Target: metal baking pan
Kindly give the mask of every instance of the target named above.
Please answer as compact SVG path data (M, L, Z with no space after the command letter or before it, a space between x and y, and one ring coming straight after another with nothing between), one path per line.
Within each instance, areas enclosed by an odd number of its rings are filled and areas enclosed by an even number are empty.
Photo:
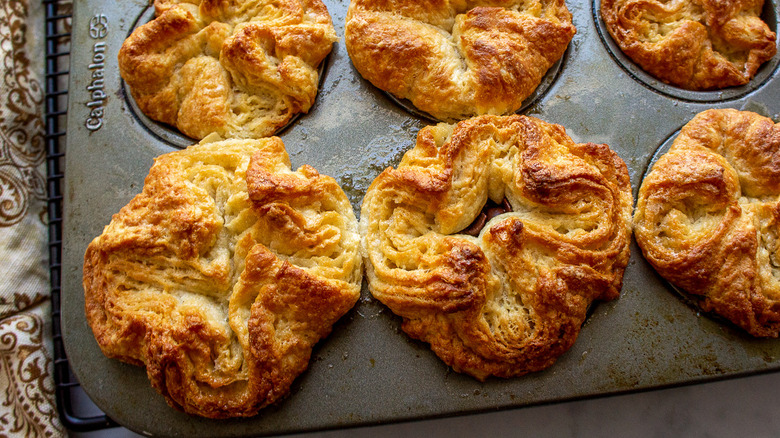
M574 346L547 370L508 380L492 378L483 383L451 371L422 343L410 339L400 329L400 319L371 297L364 285L360 302L334 328L332 335L316 346L309 368L294 383L290 396L250 419L216 421L193 417L173 410L149 385L144 369L103 357L85 320L81 280L84 249L123 205L139 192L154 157L182 146L180 136L143 118L135 111L118 74L116 54L132 27L150 15L146 0L115 2L84 0L75 2L64 199L62 290L62 326L65 345L73 371L94 403L122 425L140 434L209 437L275 434L375 424L495 410L685 384L780 369L780 340L754 340L736 329L706 317L684 302L647 264L634 243L620 299L595 306ZM750 85L717 92L685 92L662 84L640 71L617 50L598 18L599 0L588 2L568 1L578 31L559 66L548 76L546 89L536 94L522 112L564 126L575 141L607 143L628 163L634 195L656 151L698 112L710 108L751 109L778 120L780 109L779 55L763 66ZM415 142L417 130L432 122L410 112L362 79L353 68L342 40L348 0L325 0L340 38L327 61L316 106L281 132L294 167L310 163L322 173L334 176L344 187L357 213L368 183L383 169L396 163ZM767 1L763 17L777 30L777 0Z

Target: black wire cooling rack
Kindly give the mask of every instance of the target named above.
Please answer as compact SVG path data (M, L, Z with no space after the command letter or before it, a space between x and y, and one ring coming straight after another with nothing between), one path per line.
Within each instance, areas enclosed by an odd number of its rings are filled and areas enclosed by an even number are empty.
M83 432L116 427L116 423L91 404L71 371L61 336L61 261L63 208L62 203L67 117L72 7L72 0L42 0L45 11L45 138L47 157L47 175L49 234L49 261L52 313L55 395L60 418L64 426L72 431Z

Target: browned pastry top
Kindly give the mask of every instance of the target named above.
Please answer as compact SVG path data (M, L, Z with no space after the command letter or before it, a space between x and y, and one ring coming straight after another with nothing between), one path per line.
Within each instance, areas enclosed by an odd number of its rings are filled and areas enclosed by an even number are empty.
M282 141L275 137L257 140L235 140L201 144L158 157L145 180L144 190L116 214L100 236L91 241L85 255L83 280L88 321L103 352L110 357L145 366L152 385L163 394L170 405L189 413L215 418L249 416L288 393L292 381L306 369L313 345L329 333L333 324L354 305L359 296L362 269L357 222L347 197L334 180L305 165L293 173Z
M636 238L646 258L664 278L685 291L701 297L700 304L704 310L716 312L755 336L776 338L780 332L780 198L780 125L765 117L749 112L726 109L706 111L697 115L682 129L669 151L656 162L641 185L634 219Z
M120 71L140 109L150 118L175 126L186 135L200 140L214 131L225 138L257 138L271 135L287 123L297 113L309 111L315 99L319 80L318 65L330 51L336 37L329 14L321 0L155 0L156 18L135 30L124 43L119 53Z
M759 18L765 0L601 0L601 13L607 28L624 53L650 74L667 83L689 90L711 90L747 84L761 65L773 57L776 52L776 34Z
M563 0L497 0L487 1L441 0L421 2L416 0L352 0L348 12L345 33L346 46L353 63L362 76L379 88L409 101L418 108L441 120L459 120L479 114L509 114L519 109L524 99L534 91L547 71L563 54L575 32L570 13Z
M626 164L606 145L573 143L563 128L531 117L515 116L481 116L452 125L429 126L420 131L415 148L406 153L397 169L388 168L375 179L364 198L360 222L361 244L372 294L404 319L403 329L411 336L429 343L436 354L455 370L483 379L490 375L509 377L548 367L574 343L592 300L611 300L618 296L629 255L632 197ZM512 210L504 208L488 221L476 238L465 233L489 199L500 205L505 198Z

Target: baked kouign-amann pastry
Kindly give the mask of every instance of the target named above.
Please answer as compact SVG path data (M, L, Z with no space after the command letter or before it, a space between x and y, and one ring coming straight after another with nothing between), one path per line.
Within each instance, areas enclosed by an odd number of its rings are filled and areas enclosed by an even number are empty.
M575 32L571 16L563 0L515 0L471 1L442 0L421 2L414 0L351 0L346 22L345 41L352 62L361 75L377 87L403 99L407 99L417 108L443 121L459 120L479 114L507 114L517 111L525 99L535 90L550 67L561 58Z
M406 153L397 169L388 168L375 179L364 198L360 223L361 243L371 294L404 319L402 327L411 337L428 342L435 353L456 371L467 373L481 380L491 375L509 377L547 368L574 344L592 301L618 298L629 255L632 197L626 164L606 145L574 143L562 127L529 117L487 115L450 125L442 124L421 129L415 147ZM484 205L491 205L485 218L480 212Z
M172 125L188 136L201 139L214 131L224 138L258 138L271 135L290 121L296 114L309 111L315 100L319 78L318 66L330 51L336 37L329 14L321 0L155 0L156 18L136 29L124 43L119 53L119 69L141 111L152 119Z
M717 313L756 337L777 337L780 330L780 195L780 125L765 117L749 112L727 109L706 111L697 115L682 129L669 151L657 160L641 185L634 219L636 239L648 261L664 278L697 300L703 310Z
M717 89L747 84L761 65L772 58L776 52L776 35L760 17L765 0L601 0L601 14L608 30L623 52L647 72L666 83L686 89L699 91Z
M116 214L100 236L91 241L85 255L83 279L87 319L103 352L110 357L145 366L152 385L164 395L170 405L186 412L212 418L250 416L287 394L294 379L306 369L314 345L331 331L331 326L358 301L362 272L357 221L346 196L334 180L305 165L293 173L281 139L274 137L256 140L234 140L200 144L159 157L149 172L142 192Z

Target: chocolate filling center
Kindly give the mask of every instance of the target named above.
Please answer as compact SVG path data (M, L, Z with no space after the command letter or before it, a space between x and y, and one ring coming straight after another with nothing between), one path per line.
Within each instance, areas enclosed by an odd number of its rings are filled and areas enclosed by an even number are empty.
M501 214L513 211L507 199L505 197L501 203L502 204L497 204L489 199L482 209L482 210L472 223L461 232L463 234L468 234L472 236L477 237L488 221Z

